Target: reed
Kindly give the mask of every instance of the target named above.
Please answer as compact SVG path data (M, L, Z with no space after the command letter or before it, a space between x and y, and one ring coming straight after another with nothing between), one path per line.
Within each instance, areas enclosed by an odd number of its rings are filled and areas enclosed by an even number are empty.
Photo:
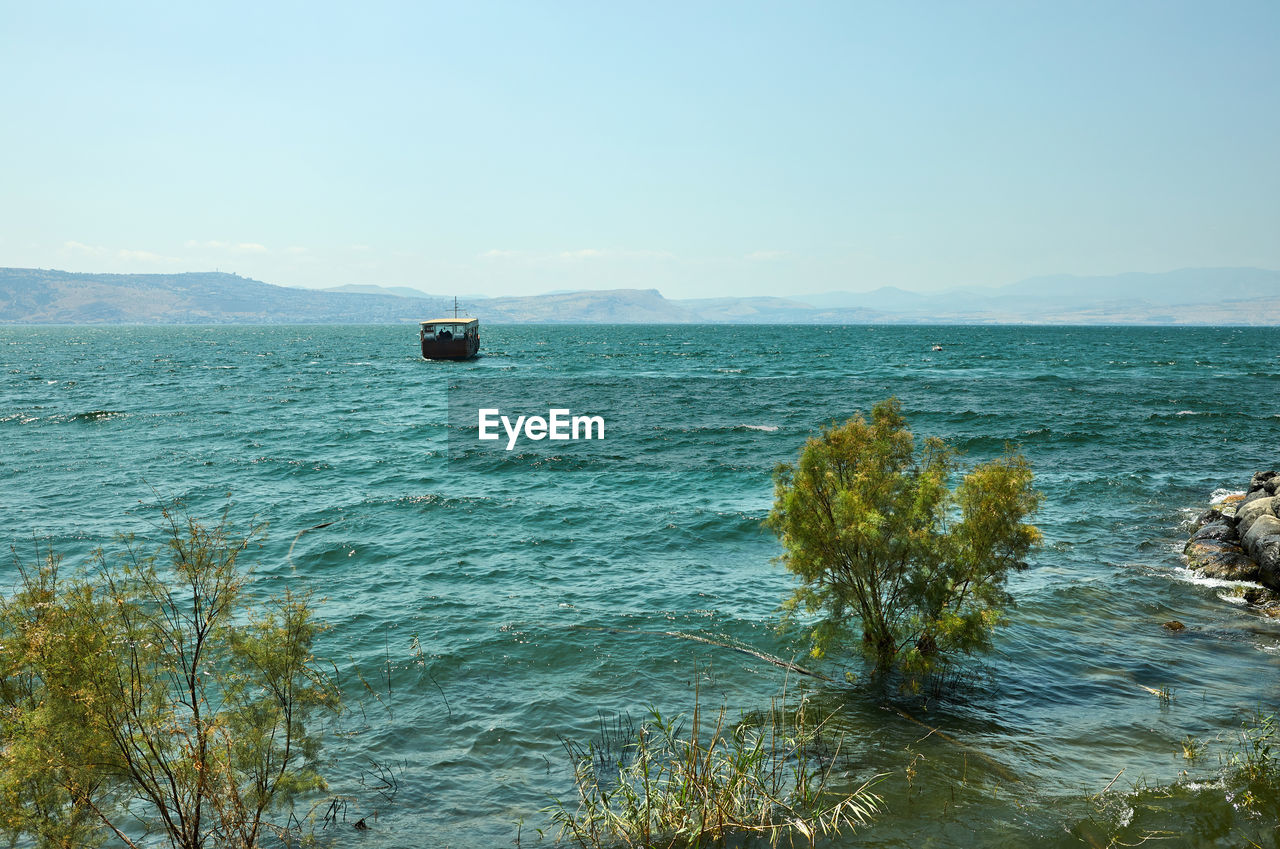
M803 700L795 710L787 709L784 698L774 700L768 713L729 723L725 706L706 723L696 695L692 717L667 717L655 709L613 760L599 755L611 745L565 743L574 767L577 804L557 802L548 809L562 841L587 849L602 847L699 847L721 844L730 837L761 837L776 846L785 837L789 845L813 845L817 838L870 822L883 801L869 789L879 776L850 791L838 792L833 787L845 777L834 770L842 752L843 736L829 731L833 714L813 722ZM615 732L630 723L616 723Z
M1280 746L1280 725L1275 714L1258 712L1254 717L1243 723L1236 742L1228 752L1229 779L1233 778L1236 791L1235 800L1240 806L1255 813L1280 818L1280 756L1276 753Z

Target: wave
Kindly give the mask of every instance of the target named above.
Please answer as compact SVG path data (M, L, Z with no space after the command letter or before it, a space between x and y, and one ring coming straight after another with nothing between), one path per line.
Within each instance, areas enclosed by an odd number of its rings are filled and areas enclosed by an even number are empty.
M1185 567L1179 567L1172 570L1173 577L1179 581L1196 585L1217 588L1227 588L1250 585L1252 582L1234 581L1200 575Z
M113 410L93 410L68 416L64 421L73 422L91 422L102 421L114 418L127 416L128 412Z

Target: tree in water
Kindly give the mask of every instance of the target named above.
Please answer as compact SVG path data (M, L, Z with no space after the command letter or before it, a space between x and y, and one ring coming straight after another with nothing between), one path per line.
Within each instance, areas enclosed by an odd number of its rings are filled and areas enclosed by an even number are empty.
M212 528L166 509L162 544L152 552L125 538L113 552L99 550L81 573L67 577L52 554L22 572L22 583L13 595L0 599L0 832L40 847L93 846L110 836L127 846L151 845L155 835L178 849L255 848L267 837L289 830L272 816L300 795L325 787L316 765L319 741L306 725L317 712L337 710L338 693L311 650L319 630L308 597L291 594L255 602L238 558L255 542L257 531L240 537L224 519Z
M1005 589L1008 573L1026 568L1025 557L1040 538L1039 530L1025 521L1042 501L1026 459L1015 451L973 468L953 491L947 484L957 469L956 452L937 438L926 439L919 452L895 397L875 404L868 421L861 414L807 441L795 465L780 465L775 473L775 502L767 522L783 544L782 564L801 579L798 588L784 604L784 623L794 623L802 612L813 617L809 634L813 656L823 656L852 636L878 671L900 669L911 687L954 656L989 649L993 629L1002 622L1011 599Z

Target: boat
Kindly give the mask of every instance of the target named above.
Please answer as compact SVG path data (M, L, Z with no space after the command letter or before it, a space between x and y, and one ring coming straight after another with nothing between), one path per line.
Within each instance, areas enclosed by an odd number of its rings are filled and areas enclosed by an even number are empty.
M466 360L476 356L479 348L479 319L459 317L456 297L453 317L420 321L420 333L421 351L423 359L442 360Z

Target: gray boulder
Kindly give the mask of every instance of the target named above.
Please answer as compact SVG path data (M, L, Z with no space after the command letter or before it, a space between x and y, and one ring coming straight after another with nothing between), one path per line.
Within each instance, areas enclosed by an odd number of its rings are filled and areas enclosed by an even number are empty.
M1258 490L1267 490L1269 494L1274 494L1278 479L1280 479L1280 474L1273 470L1255 473L1251 478L1248 490L1250 494Z
M1280 592L1280 535L1270 535L1260 539L1255 543L1256 558L1259 574L1258 581L1274 591Z
M1280 536L1280 519L1268 513L1258 517L1252 521L1247 530L1241 538L1241 546L1245 553L1255 557L1260 541L1271 536Z
M1241 502L1241 506L1245 505L1254 501L1267 499L1272 497L1265 488L1260 488L1245 495Z
M1256 498L1241 505L1238 509L1235 516L1236 529L1243 539L1257 519L1265 515L1275 518L1274 507L1274 496L1264 496Z

